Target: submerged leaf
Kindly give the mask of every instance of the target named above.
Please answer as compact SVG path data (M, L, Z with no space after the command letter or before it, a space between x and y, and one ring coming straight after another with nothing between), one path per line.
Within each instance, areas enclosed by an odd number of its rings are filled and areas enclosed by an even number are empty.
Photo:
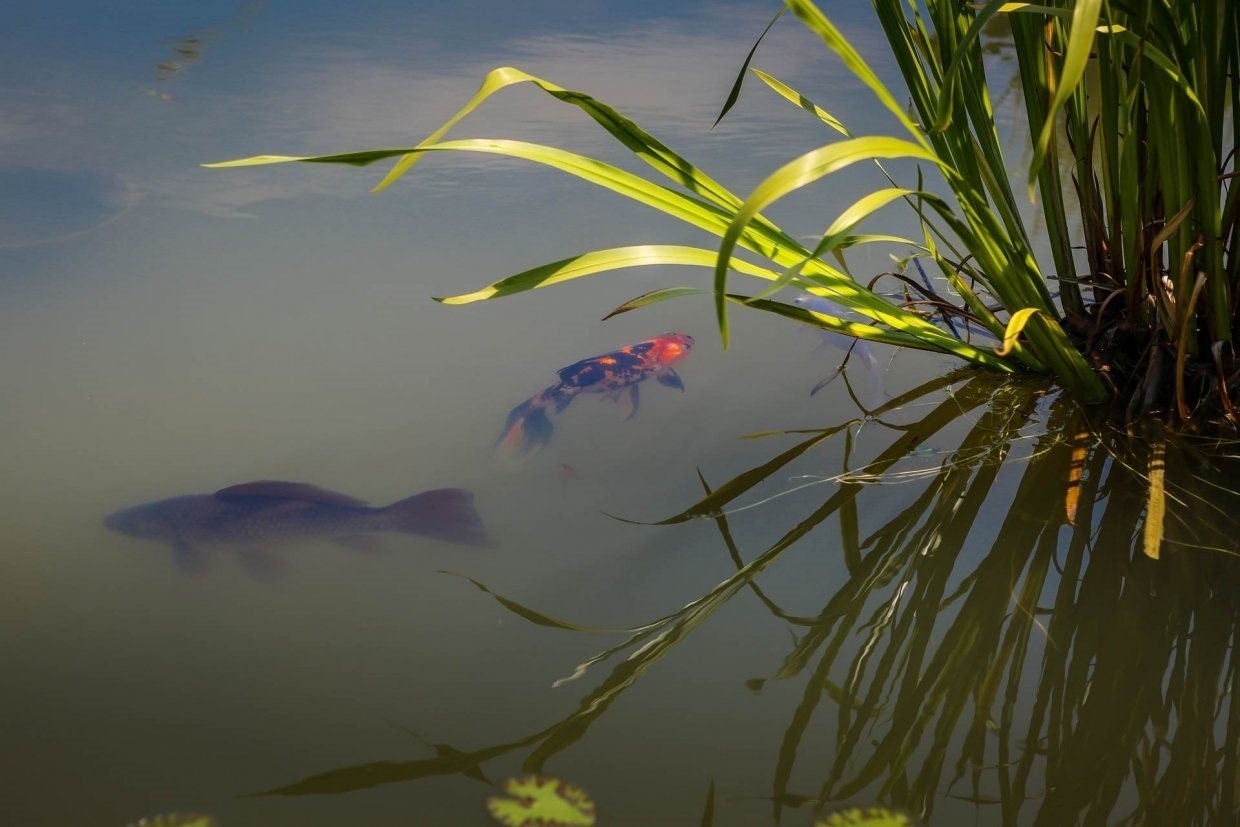
M715 806L715 784L712 778L709 786L707 798L701 821L701 827L713 827Z
M833 813L815 823L815 827L913 827L916 823L911 816L906 813L881 807L870 808L851 808Z
M190 813L176 814L174 813L142 818L132 823L127 827L218 827L218 822L213 818L206 815Z
M482 583L462 573L441 569L438 573L462 578L468 581L479 590L489 595L508 610L528 621L537 625L572 631L595 633L629 634L649 630L668 618L661 618L653 623L633 628L619 628L597 627L576 624L554 618L536 611L494 592Z
M507 779L504 785L505 796L492 796L487 799L487 809L495 820L510 827L593 827L596 818L594 802L584 790L555 778L534 776Z

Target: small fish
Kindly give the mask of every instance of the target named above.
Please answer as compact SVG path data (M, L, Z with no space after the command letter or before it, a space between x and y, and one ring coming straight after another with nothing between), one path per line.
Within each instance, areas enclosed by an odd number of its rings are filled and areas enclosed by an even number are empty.
M301 482L259 481L231 486L211 494L186 495L145 503L109 515L104 522L107 528L135 537L161 541L171 546L178 566L193 574L205 571L207 560L204 546L231 546L238 550L242 563L250 573L266 580L279 573L282 563L267 552L268 547L325 539L356 550L375 550L379 541L370 535L381 531L414 534L466 545L488 545L489 541L468 491L450 488L427 491L383 507L371 507L361 500Z
M559 381L517 406L509 413L504 430L496 442L512 453L524 453L549 441L554 428L547 416L547 409L554 408L554 413L561 413L579 393L598 393L619 403L625 398L629 411L626 421L636 415L639 403L639 383L652 376L661 384L684 391L684 384L671 366L687 356L694 344L693 336L682 333L666 333L651 339L624 347L615 351L580 361L558 371Z
M869 378L872 401L876 404L881 403L886 396L881 363L868 342L826 330L820 330L825 344L850 352L862 362L866 373ZM797 297L793 303L809 311L842 318L848 318L848 310L826 298L806 295ZM818 383L811 391L813 395L836 379L844 368L842 364L827 377Z

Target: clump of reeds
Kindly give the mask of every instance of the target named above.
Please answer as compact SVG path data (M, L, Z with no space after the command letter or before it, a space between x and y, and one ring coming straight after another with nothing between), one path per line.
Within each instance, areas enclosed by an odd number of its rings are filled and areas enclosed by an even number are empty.
M431 151L496 153L551 166L721 237L719 250L673 245L644 245L587 252L519 273L473 293L440 299L453 305L503 296L606 271L642 265L671 264L714 268L710 287L673 286L636 298L622 310L694 294L713 294L722 338L728 344L728 304L740 304L862 339L956 355L972 364L1004 372L1023 370L1051 374L1085 404L1119 399L1130 415L1173 409L1181 422L1236 418L1232 398L1239 384L1232 346L1240 265L1240 203L1235 146L1240 109L1240 1L1081 0L1040 5L994 1L973 7L954 0L873 0L874 9L906 84L910 110L811 0L787 0L786 6L864 83L891 114L895 135L858 135L804 95L766 73L753 70L772 89L834 128L842 137L787 163L742 199L615 110L594 98L511 68L496 69L459 113L417 146L310 157L260 156L210 166L241 166L292 161L364 165L390 158L400 159L376 189L386 188ZM549 146L497 139L443 140L447 132L492 94L510 85L527 82L586 113L668 182ZM764 217L761 211L785 195L857 162L909 157L924 164L915 184L878 189L845 208L811 248ZM1026 194L1013 191L996 128L981 46L982 31L997 14L1009 19L1033 150ZM849 247L895 240L938 266L941 288L927 281L914 301L898 302L855 280L833 256ZM855 232L873 212L900 199L919 214L924 237L915 240ZM1018 199L1035 195L1050 243L1052 262L1038 262ZM785 286L828 299L842 309L839 314L816 312L770 298ZM760 292L736 293L728 285L732 271L768 282ZM954 204L923 189L921 173L941 175L952 192ZM982 328L997 340L994 347L959 333Z

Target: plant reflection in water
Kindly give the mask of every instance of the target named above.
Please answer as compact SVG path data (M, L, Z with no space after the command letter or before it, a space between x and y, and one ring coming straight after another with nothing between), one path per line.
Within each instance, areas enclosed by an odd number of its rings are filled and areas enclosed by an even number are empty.
M534 774L581 737L615 700L737 593L748 589L776 616L796 630L796 641L773 676L748 681L756 691L769 681L803 677L805 690L783 733L769 792L775 821L789 808L834 809L847 801L899 806L928 819L947 796L975 802L995 824L1240 824L1240 719L1231 702L1240 677L1233 649L1240 617L1240 563L1234 553L1236 495L1227 488L1238 464L1221 442L1165 436L1167 522L1151 549L1142 525L1150 493L1145 472L1155 443L1094 426L1089 414L1041 383L960 372L925 384L848 423L799 433L801 442L712 490L697 504L662 524L711 518L736 566L735 574L673 614L628 630L599 630L553 619L474 584L527 621L566 630L627 632L625 641L580 664L570 681L614 657L623 657L567 718L525 738L471 751L436 744L434 758L346 766L265 792L266 796L339 793L435 775L459 774L482 779L483 764L504 754L528 750L523 769ZM746 563L731 536L728 508L828 438L852 439L861 426L890 428L896 437L868 463L817 483L826 498L765 550ZM812 617L788 613L761 587L756 578L786 550L834 514L847 578ZM990 549L961 554L997 476L1006 464L1020 476ZM866 538L860 532L859 506L887 483L913 480L924 486L904 509ZM834 749L822 765L799 766L801 747L812 721L834 715ZM925 443L955 423L964 426L959 444L926 468ZM911 425L889 425L884 416L927 400L939 400ZM794 771L820 779L815 788L793 789Z

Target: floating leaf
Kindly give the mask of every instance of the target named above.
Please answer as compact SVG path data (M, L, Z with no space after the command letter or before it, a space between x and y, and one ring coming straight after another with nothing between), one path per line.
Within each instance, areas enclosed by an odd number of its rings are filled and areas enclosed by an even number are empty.
M176 814L174 813L142 818L132 823L127 827L219 827L218 822L213 818L206 815L190 813Z
M815 823L815 827L914 827L916 823L911 816L905 813L880 807L870 808L852 808L833 813Z
M585 790L555 778L530 775L519 778L509 778L504 784L505 796L492 796L486 800L488 811L499 823L513 827L592 827L595 823L595 804Z

